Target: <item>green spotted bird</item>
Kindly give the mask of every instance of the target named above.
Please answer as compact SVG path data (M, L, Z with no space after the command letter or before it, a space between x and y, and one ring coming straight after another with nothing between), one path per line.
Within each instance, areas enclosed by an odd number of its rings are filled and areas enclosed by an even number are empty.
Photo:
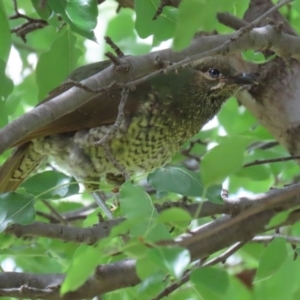
M231 65L228 58L215 56L202 59L185 68L165 74L160 74L145 82L140 84L133 90L129 92L124 111L125 116L122 120L116 132L109 137L107 144L114 159L129 175L140 173L149 172L158 167L165 165L179 149L181 145L198 132L202 127L206 123L218 113L223 103L242 85L256 83L255 78L250 74L238 74ZM0 170L0 192L14 191L25 180L41 166L48 162L59 168L83 182L96 182L85 185L91 191L99 189L99 180L106 180L117 186L124 182L123 174L118 167L108 159L102 145L97 144L112 127L118 115L118 106L121 99L121 88L96 95L91 100L75 110L36 130L18 142L12 155L3 165ZM80 80L91 75L87 72L95 73L107 67L110 62L102 62L80 68L72 73L70 79Z

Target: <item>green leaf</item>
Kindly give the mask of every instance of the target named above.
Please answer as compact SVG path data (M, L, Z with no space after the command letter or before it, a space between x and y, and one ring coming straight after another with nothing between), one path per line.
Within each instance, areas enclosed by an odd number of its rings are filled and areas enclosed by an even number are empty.
M53 43L50 50L40 55L36 70L36 80L39 90L39 99L43 99L49 92L60 84L75 67L78 59L81 54L81 51L75 47L76 39L74 35L67 30L63 34L58 37Z
M144 258L147 252L147 245L143 244L140 240L139 238L132 238L122 247L121 251L125 253L131 257L132 258L137 259Z
M144 279L138 287L138 291L141 297L144 297L141 299L150 299L155 297L159 292L163 290L164 286L164 280L165 276L162 272L158 272Z
M178 12L177 14L177 9L174 9L169 7L165 7L162 14L154 21L155 27L154 25L153 32L154 36L153 39L157 42L159 42L167 40L173 37L176 28L177 18Z
M161 239L165 239L170 238L169 232L163 224L159 224L157 221L158 214L151 201L151 199L147 193L140 187L133 186L130 182L126 182L126 183L122 185L120 192L120 206L122 214L129 220L131 221L131 232L132 236L146 238L147 240L156 241Z
M0 61L0 98L0 102L2 98L6 99L11 93L13 91L14 85L11 79L7 77L5 73L6 64L1 58ZM0 118L1 118L1 114L4 114L5 110L3 113L3 110L0 114ZM5 118L4 120L1 120L0 121L4 122ZM0 44L1 46L1 42Z
M159 4L159 0L148 1L150 0L140 0L135 2L136 21L135 27L139 36L142 38L146 38L153 34L154 34L156 41L161 41L166 40L172 37L175 30L177 13L175 9L165 8L162 13L157 20L152 20L157 10Z
M97 23L97 17L98 13L97 2L96 0L70 0L72 1L67 1L67 5L65 9L66 14L69 18L70 20L75 26L83 31L87 32L91 31L96 27Z
M35 211L33 205L34 204L33 197L30 195L22 194L14 192L10 192L8 193L0 194L0 232L3 232L10 223L16 223L24 225L33 222L35 217Z
M158 264L151 259L148 254L152 249L149 249L149 248L145 250L145 256L137 260L136 265L136 270L137 274L141 280L145 280L145 279L150 277L154 275L155 274L163 273L165 277L165 272L162 272L161 267L162 266Z
M256 299L276 299L274 300L291 299L296 300L300 297L293 297L294 292L295 292L299 289L300 273L300 259L293 259L293 253L290 253L280 268L272 277L267 280L255 282L255 295L257 295Z
M220 144L209 151L203 158L201 162L200 174L203 180L204 185L208 187L209 186L218 183L222 182L226 177L240 169L242 167L244 158L244 153L247 146L251 141L251 139L244 137L237 136L239 137L228 137L223 140Z
M186 211L182 209L174 207L174 208L167 209L161 212L158 218L158 221L173 225L174 226L182 225L182 223L187 224L185 223L189 223L192 219L191 215Z
M101 261L101 255L100 251L96 248L91 246L84 245L80 245L76 251L72 259L70 266L68 270L64 281L61 287L60 293L63 295L69 291L73 291L80 287L93 273L96 267Z
M271 171L269 167L270 166L262 165L255 165L245 168L241 169L240 171L236 173L236 177L237 176L248 178L254 181L261 181L269 179L271 175Z
M220 123L224 128L229 135L233 135L246 134L252 133L252 129L257 123L257 119L247 110L239 105L237 101L233 97L225 103L221 110L218 114L217 117ZM227 117L229 116L234 116L231 118Z
M178 16L178 20L175 32L173 46L174 46L174 50L178 51L183 49L189 45L194 35L199 28L203 21L199 15L200 11L205 9L203 5L203 1L195 0L181 0L179 7ZM208 7L207 5L207 9L209 9Z
M213 267L202 267L204 268L199 268L192 271L190 278L191 281L200 292L203 287L204 287L218 294L223 295L225 294L229 286L229 280L227 272L225 270Z
M181 194L187 196L201 196L203 193L203 185L200 178L199 174L188 170L183 168L176 167L170 166L165 167L157 169L153 172L148 175L148 182L159 192L164 192L166 191Z
M134 1L135 5L136 19L135 27L139 36L142 38L146 38L152 34L153 34L154 21L152 19L155 14L156 10L156 5L152 2L154 1L144 0Z
M78 33L83 36L92 40L96 40L93 31L90 30L96 27L97 21L97 4L96 0L74 0L70 1L62 0L59 1L55 0L48 0L47 2L53 11L61 15L65 22L69 24L72 30ZM87 22L84 25L84 19Z
M11 37L10 28L7 15L6 14L2 1L0 1L0 22L1 34L0 53L0 61L5 61L4 66L7 61L9 54L11 46ZM1 85L3 85L3 83L1 80Z
M288 252L287 254L286 242L284 238L275 238L267 247L263 252L261 256L259 265L255 278L255 282L262 281L267 279L273 276L280 268L287 258Z
M26 190L29 193L37 197L40 197L44 199L51 198L62 198L70 196L79 193L79 187L77 183L73 178L66 175L57 171L44 171L44 172L36 174L26 180L22 185Z
M178 8L178 20L174 38L173 49L177 51L181 50L189 45L195 33L200 30L205 31L211 31L216 29L218 22L216 17L217 13L225 11L228 12L235 13L236 6L241 6L240 2L246 2L244 1L228 0L224 1L216 0L182 0Z
M5 102L0 99L0 128L3 128L6 124L7 126L8 121L8 117L6 111Z
M114 42L117 43L124 53L137 55L147 53L151 51L151 45L146 44L142 41L137 40L137 35L134 29L134 19L135 15L132 9L126 9L122 8L122 10L113 18L110 21L107 28L106 35L111 37ZM112 51L110 46L106 44L105 51ZM119 29L122 28L122 30Z
M180 279L187 267L191 259L189 251L185 249L178 247L157 247L159 248L154 248L149 251L147 255L154 262L162 267L177 279Z
M279 225L280 225L287 220L289 216L294 210L293 209L289 209L291 210L283 211L278 213L274 216L271 219L268 223L266 227L266 229L273 228Z
M33 6L38 14L42 19L46 20L51 16L52 12L51 8L50 7L47 2L43 3L43 5L42 6L40 0L31 0Z

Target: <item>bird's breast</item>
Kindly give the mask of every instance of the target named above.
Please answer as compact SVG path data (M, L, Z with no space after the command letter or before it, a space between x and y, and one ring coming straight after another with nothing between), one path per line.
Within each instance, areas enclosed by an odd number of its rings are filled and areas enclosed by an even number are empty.
M166 111L158 113L139 114L130 119L124 119L116 132L109 136L107 143L114 158L130 175L143 172L149 172L156 168L166 164L178 150L181 145L200 129L195 123L192 127L189 121L181 121L176 119ZM88 178L105 178L109 174L119 174L119 172L107 157L102 146L96 144L114 127L112 125L78 131L72 135L68 134L60 134L47 137L33 141L35 148L37 152L48 156L52 162L61 169L69 173L79 180L85 180Z

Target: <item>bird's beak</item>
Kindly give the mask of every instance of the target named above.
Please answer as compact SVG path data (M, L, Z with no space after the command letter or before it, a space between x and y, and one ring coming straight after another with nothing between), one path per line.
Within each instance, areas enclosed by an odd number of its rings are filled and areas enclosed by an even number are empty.
M231 77L224 78L224 82L225 81L229 83L233 83L241 85L253 84L257 85L259 84L257 80L257 76L254 75L256 74L250 73L240 73Z

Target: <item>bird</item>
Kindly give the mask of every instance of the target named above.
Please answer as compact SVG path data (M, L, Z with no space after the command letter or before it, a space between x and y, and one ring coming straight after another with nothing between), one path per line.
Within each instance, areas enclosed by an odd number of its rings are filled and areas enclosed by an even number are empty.
M202 127L218 113L224 102L234 94L242 85L257 84L255 76L251 74L239 73L233 68L228 57L220 56L206 57L174 71L162 72L138 85L133 89L129 90L124 109L124 115L117 129L106 141L114 160L118 163L129 176L140 173L148 173L159 167L166 165L185 142L198 132ZM125 175L108 157L103 146L98 143L112 128L118 116L118 107L121 100L122 89L117 88L101 94L95 94L89 102L83 104L77 109L35 130L18 141L12 154L0 168L0 193L14 191L29 177L45 164L49 162L59 169L74 177L77 181L84 182L87 189L92 192L99 190L99 183L103 180L116 186L120 186L125 180ZM68 77L79 81L105 68L110 65L109 60L92 65L80 67ZM45 101L51 99L51 94Z

